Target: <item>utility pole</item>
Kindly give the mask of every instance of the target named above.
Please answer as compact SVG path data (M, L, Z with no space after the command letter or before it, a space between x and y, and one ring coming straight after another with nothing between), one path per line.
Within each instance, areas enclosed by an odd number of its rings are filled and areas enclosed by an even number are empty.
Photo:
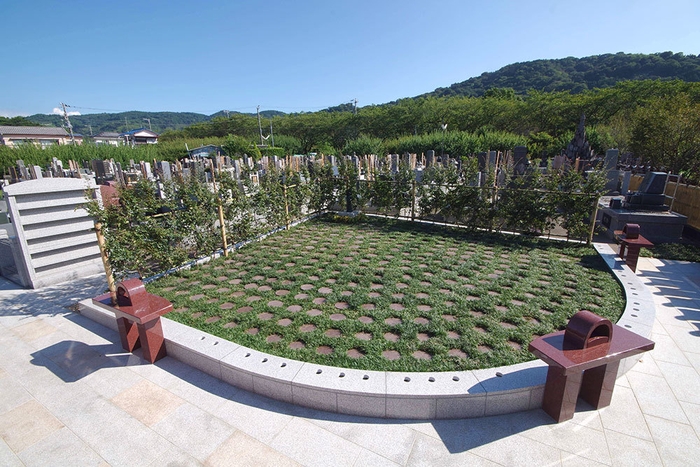
M262 131L261 122L260 112L259 111L260 107L258 104L257 109L257 116L259 127L260 138L261 142L261 146L265 145L264 144L264 140Z
M72 124L70 122L66 107L70 107L69 105L62 103L59 104L61 105L63 112L63 116L65 124L63 125L68 129L70 136L72 146L73 145L75 145L75 139L74 137Z
M227 120L229 117L230 119L229 115L230 111L229 110L225 110L223 111L226 115Z
M272 124L272 118L270 118L270 131L271 143L272 147L275 147L274 142L274 138Z
M357 104L358 100L355 98L353 102L354 102L354 113L356 116L357 112Z
M152 131L151 124L151 119L149 118L143 118L143 120L148 122L149 126L149 131Z

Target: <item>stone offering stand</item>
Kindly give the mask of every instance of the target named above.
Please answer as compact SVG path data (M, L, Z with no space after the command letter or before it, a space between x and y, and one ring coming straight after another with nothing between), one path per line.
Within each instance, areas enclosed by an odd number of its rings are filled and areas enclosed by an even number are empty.
M509 413L541 407L548 365L539 360L515 365L481 370L440 372L392 372L346 369L302 362L257 351L162 317L163 332L168 355L237 387L278 400L337 413L389 418L428 419L464 418ZM650 336L655 314L653 297L608 244L594 244L595 248L623 287L627 301L624 312L617 325L645 337ZM80 313L116 331L117 324L113 314L88 300L80 302ZM621 361L618 375L624 374L636 363L638 356Z

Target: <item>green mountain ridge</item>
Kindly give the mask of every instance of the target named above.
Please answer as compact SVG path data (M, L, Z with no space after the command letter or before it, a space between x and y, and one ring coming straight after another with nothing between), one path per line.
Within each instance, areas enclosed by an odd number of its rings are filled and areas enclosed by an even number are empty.
M421 99L427 97L469 96L474 97L484 96L490 89L512 89L515 94L524 95L530 90L547 91L564 91L579 93L597 88L609 88L622 81L653 80L680 80L688 82L700 82L700 55L686 55L679 53L668 52L649 54L628 54L620 52L579 58L547 59L515 63L505 66L494 72L488 72L476 77L408 99ZM227 112L223 110L211 115L188 112L151 112L137 111L78 115L70 117L75 132L87 136L97 134L104 131L121 132L149 126L156 132L181 129L195 124L235 115L256 115L237 112ZM62 126L62 119L60 115L34 114L26 119L41 125ZM353 104L344 103L326 109L321 112L353 112ZM260 113L266 119L287 114L275 110L267 110ZM395 101L381 105L392 105Z

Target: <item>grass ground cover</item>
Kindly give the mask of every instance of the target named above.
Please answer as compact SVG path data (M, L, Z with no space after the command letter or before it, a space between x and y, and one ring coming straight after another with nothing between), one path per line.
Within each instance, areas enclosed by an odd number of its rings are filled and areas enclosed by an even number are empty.
M624 309L623 291L592 247L528 237L468 232L462 229L368 217L355 223L340 223L327 216L293 227L204 265L179 272L149 284L148 290L172 300L175 310L167 317L252 348L293 359L351 368L397 371L437 371L478 369L533 360L526 347L533 338L564 328L573 313L586 309L616 321Z

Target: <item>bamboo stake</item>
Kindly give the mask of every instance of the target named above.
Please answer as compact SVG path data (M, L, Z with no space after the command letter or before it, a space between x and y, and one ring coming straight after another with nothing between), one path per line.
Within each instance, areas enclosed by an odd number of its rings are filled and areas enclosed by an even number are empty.
M220 196L218 195L218 191L216 183L215 172L214 168L213 161L211 161L211 165L212 181L214 189L214 193L217 199L218 209L218 217L220 224L224 256L228 258L228 248L226 235L225 220L223 210L222 202Z
M105 239L102 230L102 225L99 221L95 223L95 228L98 244L106 275L108 287L112 303L112 305L117 305L117 300L116 287L115 282L105 247Z
M590 245L592 241L594 233L598 209L598 199L596 196L594 199L595 206L593 214L591 220L591 225L588 238L587 241L587 245ZM567 235L568 237L568 232Z
M289 230L290 226L289 206L288 202L287 191L287 186L283 184L283 191L285 204L286 222L286 229Z

